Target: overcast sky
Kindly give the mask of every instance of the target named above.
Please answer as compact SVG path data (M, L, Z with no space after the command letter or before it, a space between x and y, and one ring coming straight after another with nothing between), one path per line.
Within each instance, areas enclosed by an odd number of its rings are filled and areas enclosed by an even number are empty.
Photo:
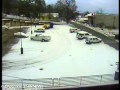
M78 8L77 7L77 11L83 12L87 11L92 12L94 12L100 9L101 8L102 8L104 13L108 13L117 14L119 13L119 2L118 4L119 0L76 0L76 4ZM53 4L57 2L59 0L45 0L46 4Z

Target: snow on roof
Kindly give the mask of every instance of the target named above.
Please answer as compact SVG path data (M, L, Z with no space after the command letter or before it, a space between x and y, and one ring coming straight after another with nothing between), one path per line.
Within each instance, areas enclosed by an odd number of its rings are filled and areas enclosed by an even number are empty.
M2 28L4 29L8 29L10 28L6 25L2 25Z
M93 36L88 36L88 38L97 38L99 37Z
M88 20L88 18L80 18L80 21Z
M78 31L77 33L84 34L89 32L83 31Z
M2 19L2 21L8 20L12 20L10 19Z
M27 22L32 22L30 21L24 21Z
M85 16L85 17L92 16L93 16L93 13L90 13Z
M73 29L77 29L79 28L73 27L70 28Z

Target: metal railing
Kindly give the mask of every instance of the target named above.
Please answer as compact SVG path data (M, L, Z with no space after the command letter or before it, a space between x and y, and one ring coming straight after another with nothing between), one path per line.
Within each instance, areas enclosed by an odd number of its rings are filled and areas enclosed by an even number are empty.
M86 76L70 77L53 78L49 78L33 79L22 79L18 78L20 79L4 80L2 82L3 90L6 90L3 88L8 87L12 87L12 88L14 87L15 89L15 86L19 87L19 90L33 90L29 88L40 88L38 89L34 89L37 90L47 89L54 88L73 87L79 87L92 86L90 85L94 86L98 85L111 84L118 83L118 80L114 80L114 74L106 74L104 75L100 75ZM6 89L9 90L13 90L11 89ZM16 88L15 90L17 90Z

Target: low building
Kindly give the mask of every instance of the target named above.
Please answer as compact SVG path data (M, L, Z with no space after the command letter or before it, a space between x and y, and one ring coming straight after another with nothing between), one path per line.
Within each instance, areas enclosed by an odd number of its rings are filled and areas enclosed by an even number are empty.
M87 23L88 22L88 18L84 17L85 18L80 18L79 22L83 23Z
M111 28L115 28L118 29L119 27L119 16L117 15L102 15L104 14L100 15L102 14L97 14L95 17L94 24L95 22L96 26L100 26L101 25L102 26L103 24L103 27Z
M7 26L11 26L12 19L2 19L2 25L6 25L7 23Z
M113 28L118 29L119 27L119 16L117 15L113 15L99 14L90 14L92 15L87 15L88 19L88 24L94 26L100 27L103 28L103 27L108 28Z
M97 14L93 13L90 13L88 14L84 17L88 18L87 24L88 23L90 25L94 26L95 24L94 23L95 15Z
M49 14L53 16L54 17L59 17L59 14L57 13L41 13L42 15L40 16L48 16Z

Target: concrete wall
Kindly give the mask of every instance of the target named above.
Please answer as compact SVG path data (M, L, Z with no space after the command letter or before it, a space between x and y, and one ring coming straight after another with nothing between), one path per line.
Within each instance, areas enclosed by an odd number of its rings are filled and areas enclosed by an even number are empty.
M96 15L94 19L94 24L97 26L99 26L101 23L104 24L105 27L112 27L119 28L119 16L111 15Z

